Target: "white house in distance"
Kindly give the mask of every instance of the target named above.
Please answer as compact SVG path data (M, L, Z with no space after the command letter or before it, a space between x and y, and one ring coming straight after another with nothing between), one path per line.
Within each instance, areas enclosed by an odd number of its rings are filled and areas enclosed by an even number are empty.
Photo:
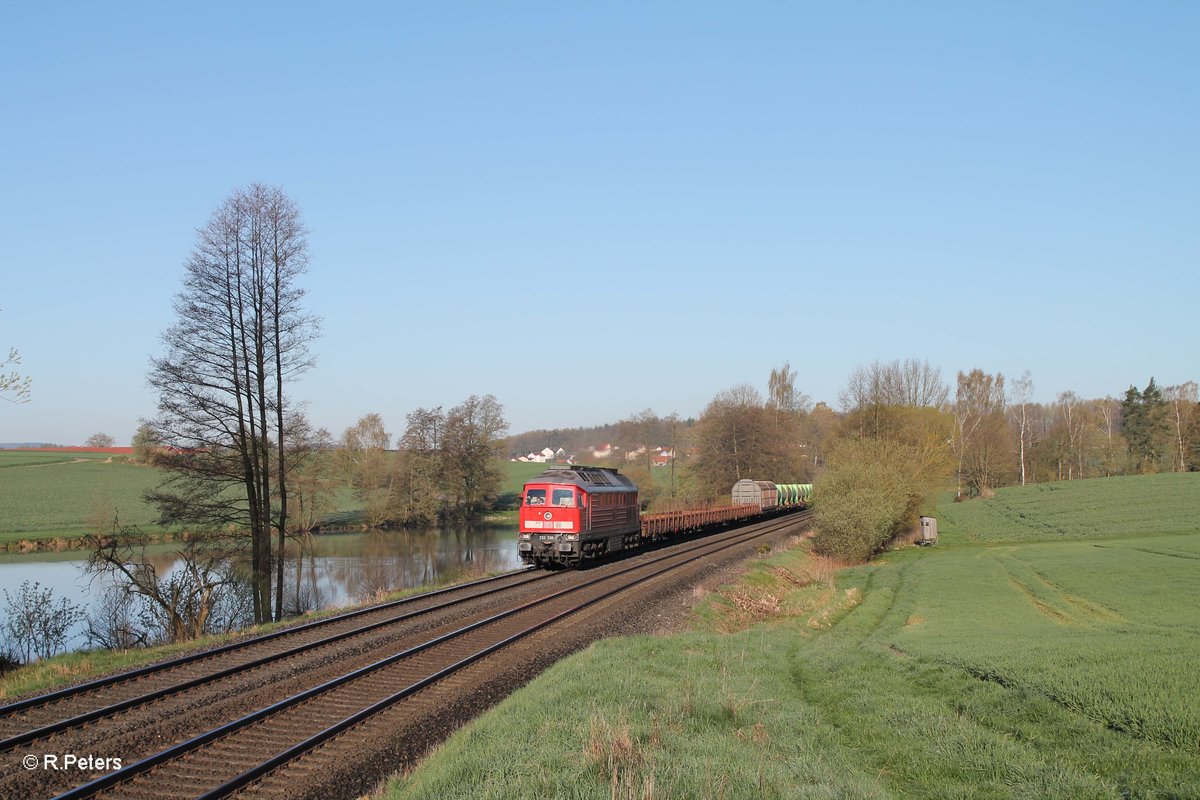
M531 452L526 455L513 459L520 462L532 463L565 462L569 460L566 451L562 448L555 450L547 447L538 452Z

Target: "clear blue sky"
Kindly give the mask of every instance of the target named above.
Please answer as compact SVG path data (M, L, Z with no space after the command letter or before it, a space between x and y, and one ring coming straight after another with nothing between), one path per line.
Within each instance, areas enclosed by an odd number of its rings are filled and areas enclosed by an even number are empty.
M258 181L282 186L302 208L312 236L309 308L325 318L318 365L296 389L314 421L338 433L364 412L378 411L397 434L415 406L452 405L472 393L495 393L516 430L609 422L644 408L696 416L716 391L744 381L764 388L770 368L790 359L803 391L832 403L856 363L913 356L929 359L951 380L958 368L1033 374L1039 400L1065 389L1100 397L1155 376L1162 385L1200 378L1200 48L1200 5L1189 3L662 3L294 4L19 4L8 9L0 35L0 346L18 346L34 383L29 405L0 404L0 441L48 440L71 445L102 429L124 443L156 404L144 381L197 228L234 188Z

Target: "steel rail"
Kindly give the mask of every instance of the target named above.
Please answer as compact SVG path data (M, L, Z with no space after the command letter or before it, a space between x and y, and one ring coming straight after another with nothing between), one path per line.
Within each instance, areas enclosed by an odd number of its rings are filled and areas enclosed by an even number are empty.
M532 571L528 567L493 576L415 595L381 604L369 606L267 634L250 637L225 645L119 673L28 698L23 700L0 706L0 717L35 706L67 698L94 689L137 678L250 646L362 615L495 581Z
M330 644L449 607L514 588L506 585L451 600L365 625L249 661L209 673L66 718L0 740L0 751L4 751L59 732L80 726L92 721L227 677ZM523 573L518 571L446 589L424 594L340 616L342 620L368 612L387 609L414 599L423 599L457 588L464 588ZM543 573L515 586L523 586L549 577L554 573ZM310 623L285 632L294 632L315 624ZM268 634L271 639L277 634Z
M452 631L296 694L213 729L56 796L53 800L79 800L120 783L270 716L409 657L488 625L563 596L661 562L687 555L686 552L667 554L553 593ZM445 676L569 615L649 579L702 558L777 531L800 517L777 518L761 522L765 529L738 536L734 541L722 541L716 546L626 583L492 645L359 712L301 743L309 745L305 751L356 723ZM238 777L234 781L270 763L269 771L278 766L280 754ZM259 772L237 784L239 787L266 772ZM694 550L704 549L706 545L700 544ZM297 745L284 752L289 753L301 745ZM324 739L312 741L327 733Z
M694 555L684 560L663 567L576 605L470 655L356 713L229 780L217 788L198 796L195 800L216 800L232 793L370 717L446 677L474 663L571 615L660 575L721 551L769 534L785 526L781 525L776 528L757 532L726 543L707 552Z

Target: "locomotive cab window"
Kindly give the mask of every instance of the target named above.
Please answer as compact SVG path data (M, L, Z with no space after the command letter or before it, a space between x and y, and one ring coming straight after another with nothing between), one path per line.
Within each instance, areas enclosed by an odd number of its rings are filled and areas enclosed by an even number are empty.
M546 501L546 489L529 489L526 495L526 500L525 504L528 506L541 505L545 505Z
M573 508L575 504L573 489L554 489L552 495L552 505L559 507Z

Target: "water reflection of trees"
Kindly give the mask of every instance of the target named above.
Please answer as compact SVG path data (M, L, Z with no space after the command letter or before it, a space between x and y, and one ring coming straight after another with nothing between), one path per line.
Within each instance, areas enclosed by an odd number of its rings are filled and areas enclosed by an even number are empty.
M476 528L426 529L390 531L377 530L354 534L327 534L294 541L289 545L285 596L293 599L288 604L304 610L350 601L367 602L389 591L429 584L469 572L486 572L516 567L516 553L511 529L481 527Z
M231 550L228 538L219 534L189 537L174 551L170 560L151 555L149 536L135 528L115 528L108 536L89 535L90 553L82 569L84 576L109 582L109 587L124 595L123 601L106 598L111 608L101 608L101 617L89 615L89 640L101 644L133 638L145 642L175 642L191 640L206 634L223 633L245 627L250 622L251 599L246 590L250 583L237 573L236 550ZM141 622L140 632L127 626L135 617Z
M370 601L382 592L415 587L461 576L515 568L519 563L513 528L482 527L310 534L289 539L285 567L284 611L287 616L359 601ZM127 646L136 645L139 638L122 629L110 629L124 616L140 617L140 608L129 609L130 614L120 615L105 607L109 581L98 581L81 592L78 599L96 619L113 620L104 630ZM184 567L175 545L150 545L140 557L152 565L158 575L165 576ZM250 585L249 560L236 556L232 566L240 581L236 598L241 599ZM74 572L78 562L63 561L62 567ZM88 634L82 623L77 633L82 637ZM222 620L231 614L220 613Z

